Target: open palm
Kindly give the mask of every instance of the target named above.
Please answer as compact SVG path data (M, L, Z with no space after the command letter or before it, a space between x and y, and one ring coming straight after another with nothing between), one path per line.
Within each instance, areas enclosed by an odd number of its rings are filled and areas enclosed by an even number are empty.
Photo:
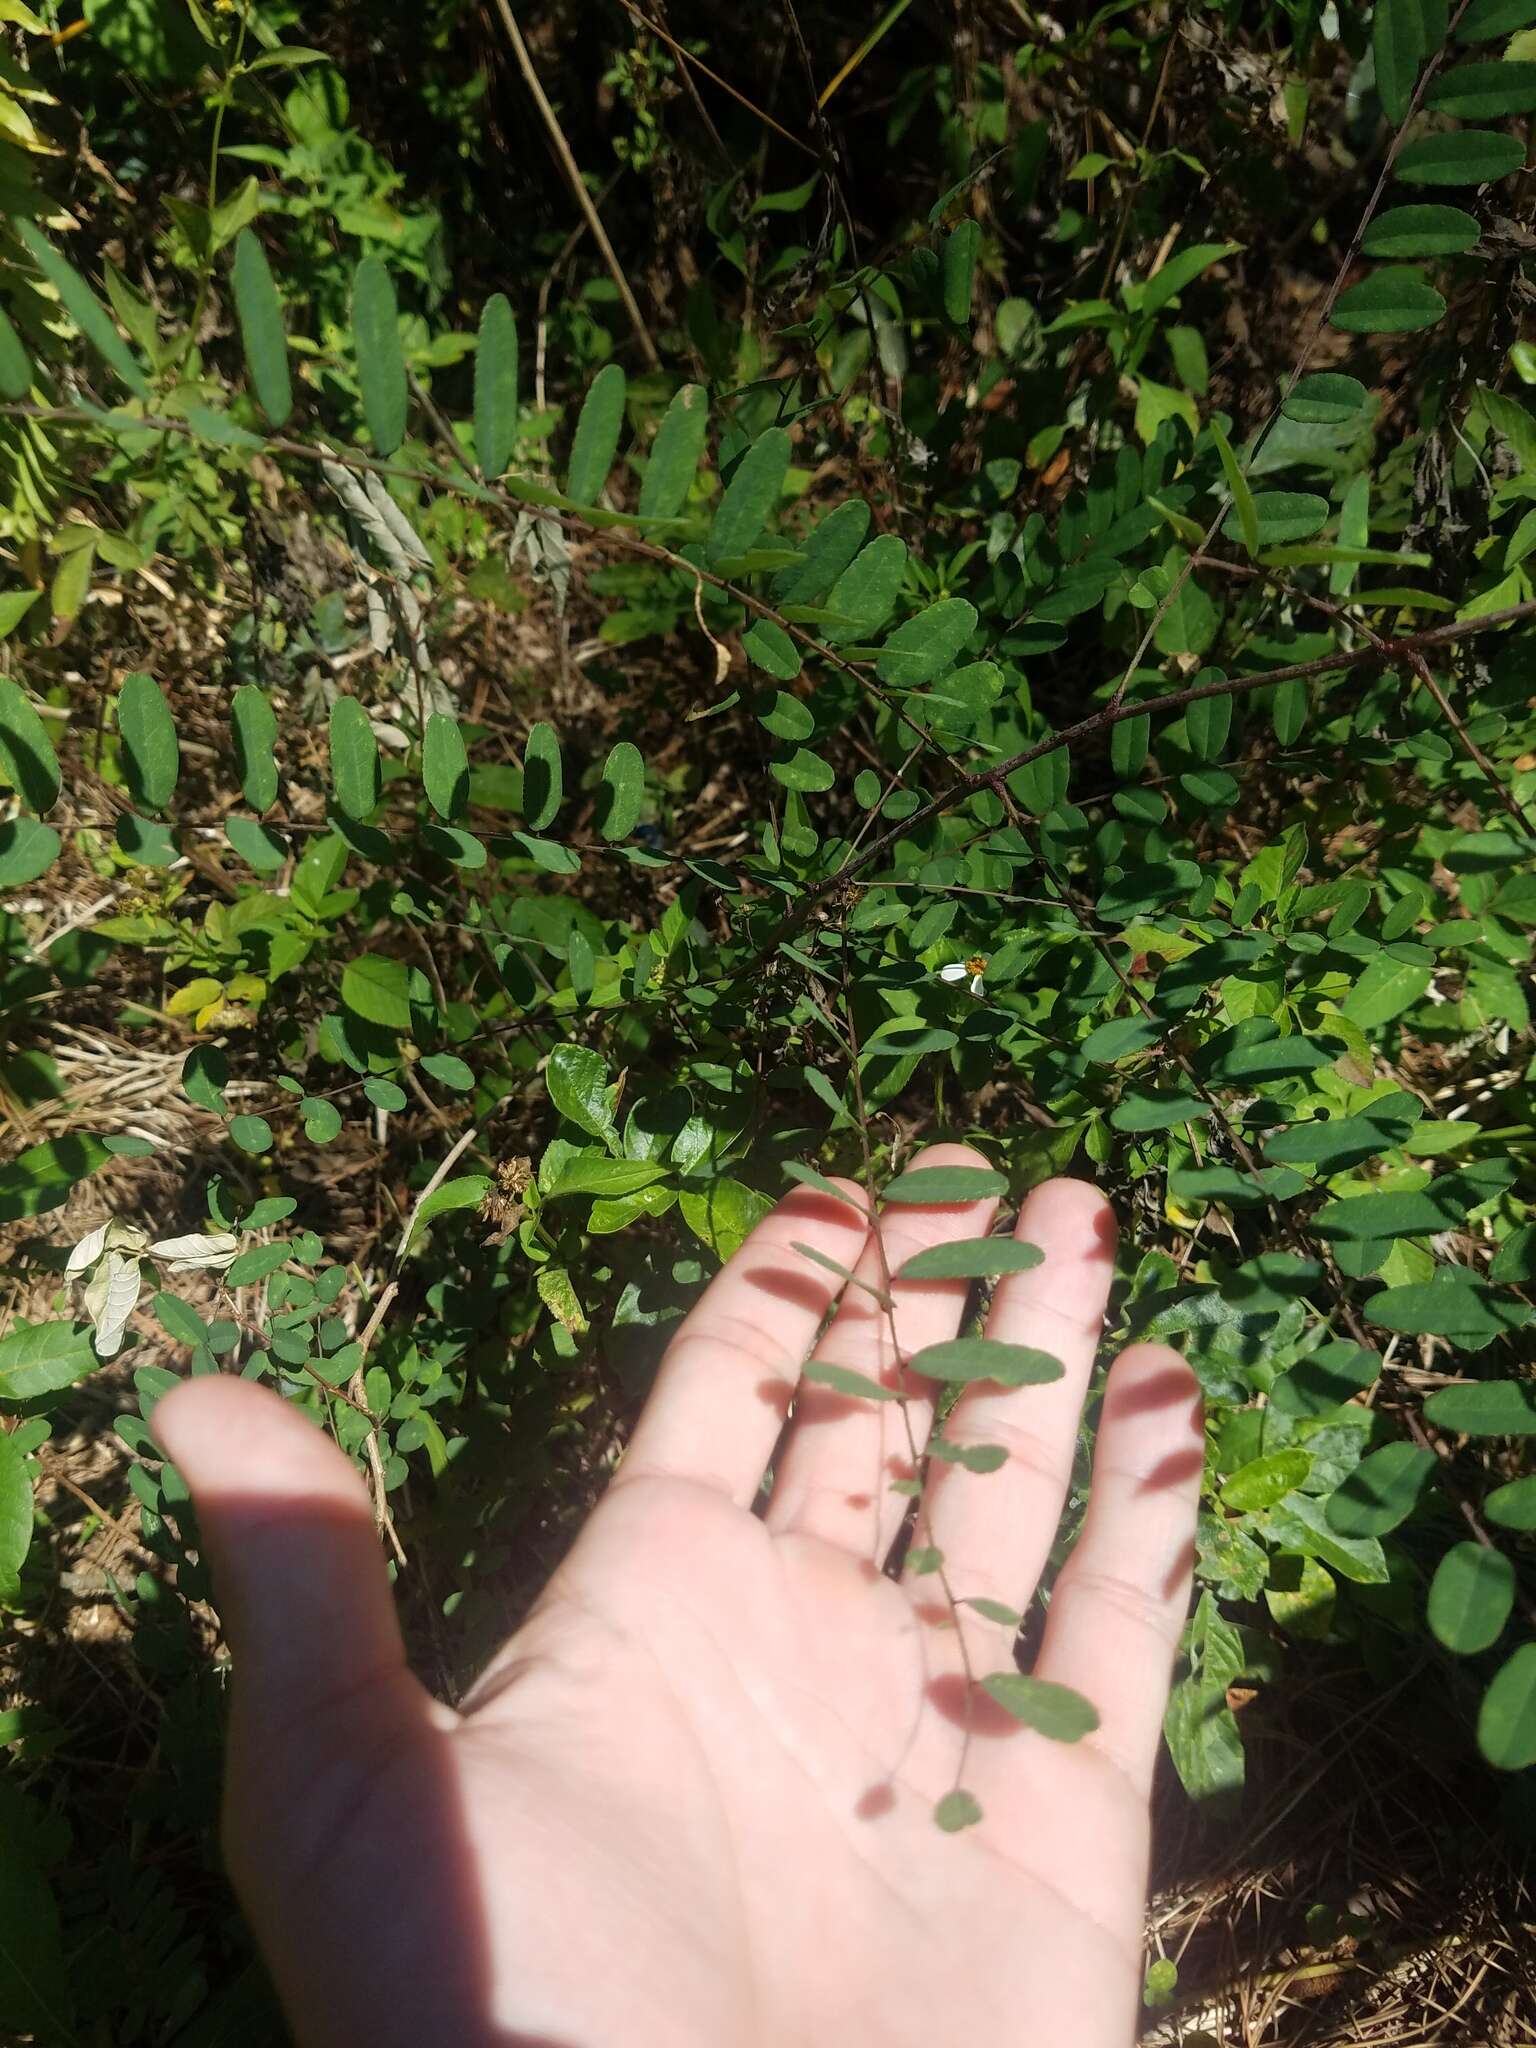
M934 1461L919 1514L917 1572L883 1570L911 1504L900 1483L932 1420L922 1386L900 1408L800 1381L810 1355L894 1384L906 1357L957 1332L967 1303L964 1281L896 1282L890 1311L793 1247L806 1244L878 1286L920 1248L990 1230L993 1204L888 1207L875 1245L862 1209L802 1188L761 1225L678 1330L633 1440L601 1505L530 1617L457 1712L432 1701L407 1671L365 1494L342 1454L277 1397L238 1380L197 1379L160 1404L155 1430L193 1488L237 1662L225 1826L230 1866L301 2042L573 2048L1034 2042L1125 2048L1136 2012L1149 1783L1174 1645L1187 1599L1200 1445L1198 1386L1173 1352L1134 1346L1110 1373L1085 1531L1055 1588L1035 1674L1088 1696L1100 1725L1076 1744L1048 1740L996 1706L979 1679L1014 1669L1012 1627L960 1602L1026 1603L1055 1534L1110 1281L1109 1210L1086 1184L1059 1180L1032 1193L1016 1228L1046 1258L998 1284L987 1333L1053 1353L1066 1373L1050 1386L971 1385L943 1427L948 1443L1003 1445L1008 1460L986 1474ZM935 1805L959 1784L982 1814L959 1833L935 1825ZM961 1148L937 1147L916 1164L981 1164Z

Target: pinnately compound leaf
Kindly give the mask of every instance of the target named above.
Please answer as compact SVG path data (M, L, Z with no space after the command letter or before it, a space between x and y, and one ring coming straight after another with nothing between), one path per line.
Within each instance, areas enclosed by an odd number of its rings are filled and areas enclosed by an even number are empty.
M595 376L582 407L573 436L566 487L567 494L577 505L595 506L614 462L623 425L626 393L625 373L619 365L610 362Z
M57 757L48 731L22 687L10 678L0 679L0 769L29 809L39 814L47 811L58 798L61 780Z
M645 519L673 518L682 512L698 469L708 424L708 394L702 385L685 383L673 397L652 444L638 501L638 514Z
M768 429L746 451L737 466L718 506L706 543L706 558L712 563L748 553L775 511L788 466L791 447L789 433L778 427Z
M138 671L125 678L118 701L118 723L123 752L123 766L133 800L141 809L162 810L173 795L179 774L180 758L174 720L159 685L147 674Z
M263 247L250 228L243 229L236 239L232 273L232 286L244 350L257 400L272 427L282 427L292 411L292 391L281 302Z
M606 840L615 841L628 837L638 822L644 799L645 773L643 757L630 741L620 741L611 749L602 771L598 797L598 828Z
M332 789L341 812L355 820L364 820L380 801L381 783L378 743L366 711L356 698L339 695L331 707L329 726Z
M276 754L278 731L277 718L265 693L253 683L238 686L231 701L236 764L246 801L257 812L265 811L276 800L278 785Z
M506 296L497 292L485 303L479 326L473 380L474 433L477 460L483 476L493 479L505 472L515 442L517 426L518 337L513 313Z
M369 435L377 452L384 457L394 453L405 436L408 388L399 332L398 309L393 281L381 259L370 255L360 259L354 272L352 294L352 330L358 378Z
M455 819L461 814L468 800L469 780L467 753L461 731L456 720L444 714L434 712L428 718L423 747L423 780L428 798L434 810L445 820Z

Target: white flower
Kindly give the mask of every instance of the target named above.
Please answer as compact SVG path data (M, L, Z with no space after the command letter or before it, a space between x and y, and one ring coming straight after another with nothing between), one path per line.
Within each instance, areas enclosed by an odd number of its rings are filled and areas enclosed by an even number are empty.
M978 955L961 962L949 963L938 970L938 978L947 983L967 982L972 997L980 998L985 994L984 977L988 962L987 957Z

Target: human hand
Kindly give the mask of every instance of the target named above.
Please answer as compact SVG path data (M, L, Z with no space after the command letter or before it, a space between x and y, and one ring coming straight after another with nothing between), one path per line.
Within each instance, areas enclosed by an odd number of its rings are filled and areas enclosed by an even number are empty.
M1003 1713L974 1681L1013 1668L1013 1630L943 1598L936 1576L881 1573L910 1502L890 1488L909 1458L902 1408L797 1382L829 1308L838 1305L815 1356L894 1383L892 1323L902 1359L959 1330L965 1281L895 1282L892 1313L790 1247L805 1242L877 1285L885 1271L861 1210L801 1187L765 1220L680 1326L607 1494L528 1619L456 1711L433 1701L407 1670L368 1501L354 1469L310 1423L272 1393L229 1377L189 1380L157 1407L154 1434L191 1484L236 1662L224 1824L229 1867L301 2043L520 2048L745 2048L1023 2042L1127 2048L1138 2003L1148 1795L1174 1649L1187 1604L1202 1443L1198 1383L1174 1352L1139 1344L1114 1364L1103 1404L1087 1525L1055 1587L1035 1672L1091 1699L1101 1725L1072 1745L1044 1738ZM1008 1462L988 1475L933 1461L918 1541L941 1549L954 1596L1026 1605L1056 1532L1110 1279L1113 1219L1093 1188L1063 1179L1030 1194L1015 1233L1044 1249L1044 1263L998 1283L987 1334L1054 1353L1066 1370L1054 1385L968 1387L943 1429L949 1442L1004 1444ZM890 1273L922 1247L988 1232L996 1204L887 1208L879 1220ZM960 1834L935 1826L934 1806L959 1780L983 1814ZM906 1403L919 1446L930 1428L930 1387ZM984 1164L961 1147L939 1146L916 1165ZM764 1512L752 1512L771 1459L775 1481Z

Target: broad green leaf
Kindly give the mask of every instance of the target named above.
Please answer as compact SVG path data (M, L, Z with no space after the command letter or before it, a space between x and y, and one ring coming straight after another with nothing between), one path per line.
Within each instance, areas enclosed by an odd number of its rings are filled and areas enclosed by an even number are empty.
M1409 183L1450 186L1477 185L1502 178L1519 168L1524 158L1524 145L1513 136L1495 130L1465 129L1455 132L1429 135L1404 147L1393 166L1396 176Z
M1185 716L1185 725L1191 750L1200 761L1210 762L1219 760L1227 745L1233 718L1233 700L1231 696L1217 696L1195 701L1188 706ZM1202 671L1198 680L1203 683L1215 680L1224 680L1219 670Z
M358 262L353 277L351 308L354 351L366 425L375 449L382 457L392 455L404 439L407 417L408 385L399 332L399 315L394 285L388 270L378 256L366 255Z
M835 507L816 527L801 546L799 563L778 573L771 587L778 604L811 604L822 598L836 583L861 550L872 521L868 503L853 498Z
M1235 243L1194 244L1176 252L1140 291L1139 307L1143 314L1155 312L1195 281L1213 265L1236 251L1242 245Z
M462 733L456 720L444 714L432 713L428 718L423 747L423 781L429 801L440 817L449 820L459 817L467 806L469 791L468 757Z
M1502 1633L1512 1611L1516 1590L1516 1574L1512 1562L1498 1549L1469 1539L1453 1546L1442 1559L1431 1582L1427 1603L1427 1619L1431 1632L1445 1648L1458 1655L1471 1657L1491 1647Z
M845 1396L888 1402L902 1400L900 1388L886 1386L866 1375L827 1361L812 1360L802 1369L802 1378L812 1384L822 1386Z
M61 1320L13 1329L0 1344L0 1400L27 1401L65 1388L96 1368L98 1361L87 1329Z
M1366 388L1355 378L1339 373L1315 373L1301 378L1292 392L1283 402L1282 411L1286 417L1304 424L1341 425L1358 418L1369 397Z
M567 1040L554 1048L544 1069L545 1086L559 1114L592 1136L606 1138L613 1132L613 1111L609 1097L610 1079L607 1064L596 1051Z
M234 1143L242 1150L254 1156L270 1151L273 1141L271 1125L261 1115L243 1114L234 1117L229 1124L229 1134Z
M251 683L237 687L230 702L235 750L235 764L246 802L257 812L265 811L275 802L278 790L278 773L276 757L278 723L267 693Z
M609 362L595 376L578 417L572 442L566 487L568 497L581 506L596 506L616 456L625 411L626 381L622 367Z
M1098 1712L1091 1702L1071 1688L1015 1672L1002 1672L985 1675L981 1684L988 1695L1016 1719L1038 1733L1058 1742L1077 1742L1100 1726Z
M507 467L516 438L518 418L518 338L513 312L505 295L497 292L484 304L479 325L473 379L473 409L476 456L481 473L490 480L501 476Z
M145 374L86 280L56 251L33 221L16 217L12 225L47 282L53 287L71 321L119 379L135 396L147 400L151 391Z
M629 741L619 741L610 751L601 774L596 807L598 828L605 840L616 841L629 837L638 822L645 798L645 765L639 750Z
M1372 1298L1365 1309L1369 1318L1382 1326L1411 1334L1430 1333L1447 1336L1466 1350L1482 1350L1500 1334L1526 1325L1533 1311L1494 1293L1466 1268L1441 1265L1430 1281L1390 1288Z
M834 787L836 780L835 770L823 757L801 746L787 758L770 762L770 772L775 779L791 790L808 794L821 793Z
M274 429L282 427L292 412L292 391L281 301L262 245L252 230L246 227L236 238L232 272L232 287L244 350L258 404Z
M1422 62L1429 53L1426 21L1422 0L1376 0L1371 27L1377 89L1387 118L1395 125L1401 124L1407 114Z
M1037 1348L975 1337L947 1340L921 1348L909 1361L910 1370L927 1377L954 1382L989 1381L1012 1387L1049 1384L1063 1377L1065 1368L1057 1357Z
M979 225L974 219L965 219L945 238L941 255L942 300L946 317L955 327L966 326L970 318L975 269L980 247L981 233Z
M419 1233L440 1215L466 1209L478 1209L492 1185L490 1175L472 1174L450 1179L441 1184L422 1200L411 1219L407 1249L416 1242Z
M987 1278L1030 1270L1043 1262L1044 1254L1038 1246L1017 1238L969 1238L933 1245L913 1255L903 1265L897 1277L904 1281L961 1278Z
M1489 1493L1482 1503L1484 1518L1498 1526L1523 1533L1536 1529L1536 1474L1508 1482Z
M9 678L0 678L0 770L28 808L37 813L47 812L57 799L60 788L60 772L57 757L46 727L22 687Z
M299 1108L306 1137L313 1143L324 1145L333 1141L342 1128L342 1116L336 1105L328 1099L307 1095L300 1101Z
M1271 1508L1302 1484L1311 1469L1312 1457L1304 1450L1292 1447L1253 1459L1231 1474L1221 1488L1221 1505L1234 1513L1251 1513Z
M1372 1030L1391 1021L1418 1002L1430 985L1433 975L1433 963L1395 957L1390 952L1382 952L1371 959L1341 1006L1343 1016L1364 1030Z
M1337 1533L1350 1538L1379 1537L1399 1526L1416 1509L1426 1484L1439 1462L1434 1452L1405 1441L1390 1444L1364 1458L1326 1501L1326 1521Z
M945 1832L954 1833L979 1823L983 1817L983 1811L974 1794L962 1788L955 1788L943 1795L934 1807L933 1818L936 1825Z
M1165 1130L1207 1117L1213 1113L1211 1104L1191 1092L1175 1090L1164 1092L1128 1089L1111 1113L1110 1121L1114 1128L1130 1133L1140 1133Z
M1368 227L1362 245L1363 253L1376 259L1419 258L1463 253L1476 246L1481 231L1472 216L1455 207L1425 204L1395 208L1377 217Z
M705 388L697 384L684 384L674 396L656 434L645 469L637 509L642 519L674 518L683 511L702 455L708 422L708 396Z
M546 1179L541 1167L540 1180L542 1191L549 1200L578 1194L613 1198L632 1193L665 1177L666 1169L657 1163L612 1159L594 1149L563 1158Z
M876 663L876 671L883 683L910 688L927 683L951 668L976 626L977 615L974 606L962 598L942 599L902 624L886 638Z
M289 849L279 836L260 822L235 814L225 819L225 835L233 850L257 873L275 873L283 867L289 856Z
M754 1227L772 1208L771 1200L761 1192L725 1175L701 1189L684 1188L679 1195L679 1212L693 1234L723 1261L733 1256Z
M1418 270L1402 265L1386 265L1370 273L1364 280L1341 293L1331 313L1331 325L1346 333L1391 334L1417 331L1436 324L1445 314L1446 301Z
M1536 63L1512 61L1468 62L1441 72L1430 81L1425 98L1426 105L1443 114L1466 120L1496 119L1536 111Z
M40 1215L62 1205L73 1186L99 1169L111 1155L105 1145L90 1133L72 1132L27 1148L0 1167L0 1224Z
M883 533L867 544L839 576L826 600L826 609L834 621L822 629L822 637L833 647L869 639L884 623L894 608L905 571L908 550L898 536Z
M1271 1026L1268 1032L1247 1034L1250 1026L1236 1027L1244 1036L1224 1032L1201 1048L1194 1061L1201 1078L1225 1086L1239 1086L1297 1076L1330 1066L1344 1049L1336 1041L1327 1048L1296 1033L1281 1035ZM1249 1024L1256 1025L1262 1020L1254 1019Z
M341 985L342 1002L354 1015L387 1031L404 1034L411 1029L410 990L410 969L403 961L372 953L364 953L344 966Z
M1008 1189L1004 1175L988 1169L967 1167L919 1167L904 1173L885 1188L883 1198L888 1204L917 1205L962 1203L1003 1195Z
M292 1257L292 1247L286 1241L252 1247L238 1255L225 1270L224 1277L226 1284L235 1287L257 1283L279 1270Z
M1273 1162L1294 1165L1315 1165L1329 1174L1360 1163L1405 1142L1412 1129L1413 1117L1403 1114L1400 1097L1353 1116L1308 1119L1272 1132L1264 1141L1265 1157Z
M1425 1417L1437 1427L1454 1433L1477 1436L1536 1435L1536 1380L1493 1380L1444 1387L1431 1395L1425 1404Z
M1495 1768L1510 1771L1524 1770L1536 1762L1536 1642L1520 1644L1495 1675L1484 1696L1478 1717L1477 1742L1484 1759Z
M457 1056L445 1053L429 1053L423 1055L418 1063L420 1070L444 1086L456 1092L467 1092L475 1086L475 1076L471 1067Z
M340 695L332 704L329 721L329 740L332 789L339 809L350 819L365 820L379 803L382 787L378 743L366 710L355 697Z
M33 374L29 358L14 326L4 308L0 305L0 398L11 402L26 401L31 390Z
M394 1082L384 1077L375 1076L363 1081L363 1092L366 1099L377 1108L392 1114L402 1111L407 1107L408 1099L404 1091Z
M146 673L135 672L124 679L118 701L118 725L122 746L124 771L133 801L143 809L159 811L167 805L175 790L180 768L180 757L174 720L159 685Z
M563 770L560 744L552 727L539 721L531 728L525 745L522 802L523 815L531 831L540 831L552 822L563 801Z
M1273 491L1254 494L1252 501L1258 545L1265 547L1307 539L1319 531L1328 520L1330 509L1327 499L1312 493ZM1223 524L1223 532L1230 538L1242 538L1242 524L1235 504Z
M1457 25L1454 38L1459 42L1472 42L1497 39L1513 34L1536 23L1536 0L1472 0Z
M1333 1530L1326 1519L1322 1501L1295 1493L1270 1510L1265 1534L1279 1549L1301 1556L1313 1556L1343 1577L1357 1583L1382 1584L1389 1579L1388 1566L1379 1541L1374 1536L1350 1537Z
M0 1599L13 1592L31 1544L34 1523L32 1485L25 1458L11 1434L0 1429Z
M21 623L42 595L41 589L23 589L0 593L0 639L7 637Z
M1440 1182L1420 1191L1351 1197L1328 1203L1316 1214L1311 1226L1319 1236L1333 1240L1370 1242L1382 1239L1431 1234L1448 1229L1463 1219L1468 1203L1440 1190Z
M1111 1064L1144 1050L1166 1034L1169 1026L1157 1017L1135 1016L1112 1019L1096 1028L1083 1043L1081 1049L1083 1056L1095 1064Z
M775 511L788 467L791 450L790 436L783 428L769 428L749 447L737 465L717 509L706 542L706 558L711 564L749 552Z
M758 618L743 636L743 649L752 663L777 680L791 681L800 674L802 665L800 650L788 633L774 621ZM812 730L815 722L807 716L806 731Z

